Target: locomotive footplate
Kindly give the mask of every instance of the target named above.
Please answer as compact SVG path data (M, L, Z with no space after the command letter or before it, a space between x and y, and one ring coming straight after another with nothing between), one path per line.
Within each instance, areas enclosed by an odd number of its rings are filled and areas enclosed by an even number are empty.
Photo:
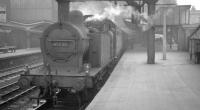
M26 78L26 83L29 83L27 84L22 84L25 85L35 85L43 88L49 88L50 85L53 92L54 90L58 93L55 95L53 95L54 93L50 97L48 94L48 98L46 95L45 98L47 99L48 103L50 102L51 104L49 105L52 105L56 107L60 107L60 105L62 105L69 104L66 106L72 106L75 104L76 105L78 104L79 107L85 106L92 100L95 95L100 89L106 81L107 80L117 61L113 60L111 60L113 61L100 68L91 68L88 77L85 73L75 74L71 75L69 74L65 76L49 75L21 75L21 77L19 81L23 81L22 79ZM68 97L73 97L73 101L70 99ZM63 97L66 95L67 99ZM55 81L61 81L59 82L53 82ZM73 102L73 104L71 103L68 102L72 102ZM44 89L43 92L45 91Z
M84 74L86 73L75 74L57 75L41 75L37 74L21 75L21 77L19 81L23 80L21 79L26 79L26 83L28 84L22 84L25 85L33 85L40 86L45 88L52 84L54 80L57 85L60 88L72 88L76 90L74 91L81 91L85 88L93 88L100 80L100 83L103 79L103 77L106 73L107 74L108 67L110 67L108 63L106 66L99 68L92 68L89 73L89 75Z

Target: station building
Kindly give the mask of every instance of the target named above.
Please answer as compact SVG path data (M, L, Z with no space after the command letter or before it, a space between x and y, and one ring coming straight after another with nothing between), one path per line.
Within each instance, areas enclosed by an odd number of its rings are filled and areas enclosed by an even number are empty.
M7 44L8 45L16 45L18 49L19 48L26 48L39 47L39 37L41 34L42 30L44 30L49 24L57 21L57 11L58 9L56 0L5 0L1 0L0 3L0 21L1 25L0 32L0 39L1 39L0 43L2 42ZM178 50L183 51L187 51L189 50L188 37L197 27L200 19L199 20L200 13L197 11L190 11L191 6L187 5L183 6L177 6L168 14L167 19L167 33L168 37L167 38L170 43L173 36L174 40L178 45ZM162 14L161 14L156 21L156 33L161 34L162 34L163 17ZM36 31L27 33L29 29L37 30ZM23 43L24 39L26 39L27 43ZM159 10L164 10L165 6L164 8L160 8ZM27 37L28 35L31 36L36 36L34 37ZM141 40L145 40L145 37L144 39Z
M16 46L17 49L30 48L34 48L39 47L39 39L41 35L43 30L49 25L54 22L57 21L57 2L54 0L5 0L1 0L0 3L0 45L3 46L8 45L12 45Z
M57 20L57 4L55 0L20 0L1 0L0 3L4 8L6 8L7 21L13 21L23 23L32 23L44 20L55 21Z

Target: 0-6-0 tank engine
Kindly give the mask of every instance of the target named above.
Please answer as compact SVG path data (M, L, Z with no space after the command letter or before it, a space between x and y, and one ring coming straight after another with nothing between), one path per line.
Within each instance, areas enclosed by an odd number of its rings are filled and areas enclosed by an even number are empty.
M84 17L80 11L71 11L69 14L69 20L66 22L59 22L51 25L44 31L43 35L40 40L40 44L43 57L44 67L36 72L35 71L29 74L20 75L22 76L19 80L19 85L23 88L33 85L40 87L41 91L41 97L49 97L56 96L60 92L64 91L70 93L78 94L84 92L84 97L89 95L88 91L85 95L85 91L89 90L98 89L104 79L105 76L107 76L110 65L115 61L115 58L119 57L122 53L125 47L124 42L127 37L123 37L123 32L109 20L98 21L100 23L95 24L96 21L92 22L84 22ZM94 26L98 25L100 28Z
M65 80L65 77L76 76L74 75L79 74L82 72L83 68L83 61L85 61L84 56L86 53L88 49L89 45L89 40L87 36L86 29L83 25L84 18L83 17L82 13L78 11L74 11L69 14L69 22L63 23L57 23L52 25L44 31L44 33L41 39L41 47L42 53L44 57L44 64L49 66L49 70L48 70L50 74L54 75L56 76L52 79L55 80L59 87L72 87L77 89L78 90L84 88L82 87L75 87L78 86L83 86L84 80L78 80L79 82L73 79L73 80L69 82L76 82L73 84L68 82L68 80Z
M37 85L42 87L45 88L53 82L57 86L60 88L70 88L75 90L73 91L79 91L85 87L84 82L85 84L84 78L81 78L81 76L84 76L83 67L83 63L87 61L87 54L89 46L89 39L87 36L87 32L86 27L83 26L83 23L84 19L82 13L78 11L72 11L69 15L69 22L61 23L57 23L53 24L46 29L43 34L43 35L40 40L42 54L43 56L44 68L36 74L33 74L36 76L32 77L29 77L32 75L26 76L26 77L29 83L32 82ZM41 77L41 76L45 75L46 77L45 78ZM23 75L21 79L22 80L23 79ZM24 84L21 85L25 85L25 82Z

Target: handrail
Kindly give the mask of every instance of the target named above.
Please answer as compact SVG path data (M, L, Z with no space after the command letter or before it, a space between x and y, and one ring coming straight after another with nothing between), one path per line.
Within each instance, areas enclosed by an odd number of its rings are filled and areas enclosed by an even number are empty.
M200 23L199 26L193 31L195 32L191 32L193 33L188 37L189 39L195 34L199 31L200 27Z

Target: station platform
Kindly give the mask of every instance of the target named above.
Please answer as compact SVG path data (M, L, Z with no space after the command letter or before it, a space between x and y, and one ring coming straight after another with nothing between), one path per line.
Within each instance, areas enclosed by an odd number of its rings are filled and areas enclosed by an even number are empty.
M123 55L118 64L113 71L110 76L106 83L85 110L199 110L200 108L200 65L194 64L189 60L189 53L183 52L167 52L167 60L162 60L162 53L156 52L155 64L146 64L147 58L146 51L128 51Z
M19 56L28 55L35 54L36 53L40 53L41 52L40 48L30 48L26 49L17 49L16 52L1 53L0 54L0 61L2 59L6 59Z
M28 65L26 64L38 63L42 61L42 56L40 48L31 48L27 49L17 49L16 52L2 53L0 53L0 73L2 73L2 71L13 68L21 66Z

